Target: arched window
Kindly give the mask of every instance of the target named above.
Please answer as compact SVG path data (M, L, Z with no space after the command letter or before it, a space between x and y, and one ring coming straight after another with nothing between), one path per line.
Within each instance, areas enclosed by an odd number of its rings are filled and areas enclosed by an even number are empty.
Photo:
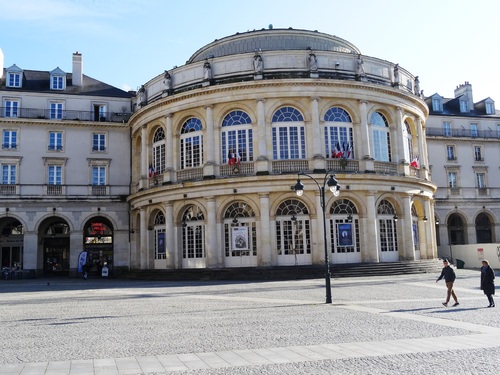
M224 164L230 161L234 158L241 162L253 161L253 149L252 124L250 116L245 111L237 110L229 113L224 119L222 123L221 143L222 149L222 160Z
M339 107L332 107L325 113L324 120L325 121L324 130L326 157L329 158L354 158L352 121L350 115L343 109Z
M181 129L180 144L180 168L182 169L200 167L203 163L203 145L202 124L200 120L196 118L189 118L183 125Z
M356 253L360 253L360 244L359 221L358 212L356 206L349 199L339 199L332 203L330 211L330 216L329 220L330 224L330 248L332 253L351 255ZM338 260L344 262L362 261L356 256L349 256L341 259L337 259L333 258L334 263Z
M163 128L160 127L155 131L153 139L153 167L156 174L160 174L164 173L165 169L165 134Z
M378 161L383 161L388 162L392 161L391 157L390 140L390 131L388 122L385 116L378 112L374 112L371 116L370 121L372 129L371 133L372 137L373 151L374 159Z
M224 228L225 250L225 257L234 258L253 256L257 255L256 223L254 210L244 201L235 201L226 210L224 214ZM253 265L245 260L239 264L234 265L249 266Z
M394 219L396 212L394 206L389 201L384 199L380 203L377 208L377 217L378 215L380 249L381 253L379 258L383 261L393 261L398 260L398 250L397 237L396 222Z
M419 251L420 249L419 237L418 224L418 214L415 206L414 203L411 207L412 222L413 242L415 251Z
M305 133L304 120L302 115L297 109L290 107L280 107L274 114L272 118L273 160L300 159L304 159L306 155L305 148Z
M448 219L449 243L453 245L458 244L466 244L465 240L464 223L460 215L453 213Z
M414 159L413 148L413 142L410 124L406 121L404 122L403 131L403 138L405 142L404 147L404 159L410 163L413 163ZM414 165L412 164L412 166L416 166Z
M166 259L165 235L165 217L162 211L158 211L154 218L154 236L155 244L154 242L155 259Z
M475 223L477 243L492 243L493 241L492 237L491 222L487 214L481 212L476 218Z
M205 246L204 228L205 230L204 221L204 214L198 206L194 205L188 205L185 209L182 218L182 243L183 259L198 259L205 258Z
M279 205L276 212L276 244L278 256L294 256L298 255L311 254L310 237L310 222L308 209L301 201L294 199L288 199ZM298 263L291 258L288 264Z

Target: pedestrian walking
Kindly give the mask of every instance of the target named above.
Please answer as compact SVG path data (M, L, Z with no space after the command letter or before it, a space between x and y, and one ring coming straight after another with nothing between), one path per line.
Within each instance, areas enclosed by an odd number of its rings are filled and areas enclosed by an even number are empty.
M436 281L436 283L443 278L444 278L446 284L447 290L447 294L446 301L442 303L446 308L448 305L449 300L450 302L450 297L454 297L453 298L455 302L453 305L454 307L459 305L458 299L453 289L453 285L456 278L456 274L446 258L443 261L443 267L442 271L440 275Z
M489 307L495 307L493 296L495 293L495 287L494 283L495 275L494 270L490 266L488 260L483 260L481 270L481 289L487 297L489 302Z

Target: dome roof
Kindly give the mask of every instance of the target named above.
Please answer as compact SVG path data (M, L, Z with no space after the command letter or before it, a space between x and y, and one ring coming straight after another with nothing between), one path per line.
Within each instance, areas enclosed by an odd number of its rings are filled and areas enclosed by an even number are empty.
M214 58L231 55L247 53L252 53L256 51L296 50L331 51L358 54L362 53L354 45L345 40L338 37L318 32L319 31L297 30L289 28L290 29L265 29L237 34L217 40L201 48L193 54L187 63L199 62L208 58Z

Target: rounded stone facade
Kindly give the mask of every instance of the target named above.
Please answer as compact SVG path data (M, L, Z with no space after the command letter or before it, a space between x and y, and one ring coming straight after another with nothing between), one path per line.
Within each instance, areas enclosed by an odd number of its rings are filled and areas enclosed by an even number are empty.
M396 64L361 54L355 46L339 38L314 31L273 29L237 34L214 42L198 50L185 65L165 72L146 83L138 94L136 110L130 120L132 136L132 193L129 199L131 211L131 267L137 269L253 267L324 264L326 252L330 263L382 262L436 258L433 205L434 185L429 181L424 125L429 111L419 95L414 76ZM328 190L330 176L334 176L341 188L338 197ZM303 195L298 196L295 189L298 179L304 186Z

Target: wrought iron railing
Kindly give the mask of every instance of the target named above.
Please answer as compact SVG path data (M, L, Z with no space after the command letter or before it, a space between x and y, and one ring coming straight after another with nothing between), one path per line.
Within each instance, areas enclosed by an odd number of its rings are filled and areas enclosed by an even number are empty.
M92 111L66 110L54 111L49 109L31 108L18 108L14 114L5 107L0 107L0 117L7 118L43 119L58 120L88 121L103 122L128 122L128 121L132 113L120 112L110 112L102 114L97 114Z

